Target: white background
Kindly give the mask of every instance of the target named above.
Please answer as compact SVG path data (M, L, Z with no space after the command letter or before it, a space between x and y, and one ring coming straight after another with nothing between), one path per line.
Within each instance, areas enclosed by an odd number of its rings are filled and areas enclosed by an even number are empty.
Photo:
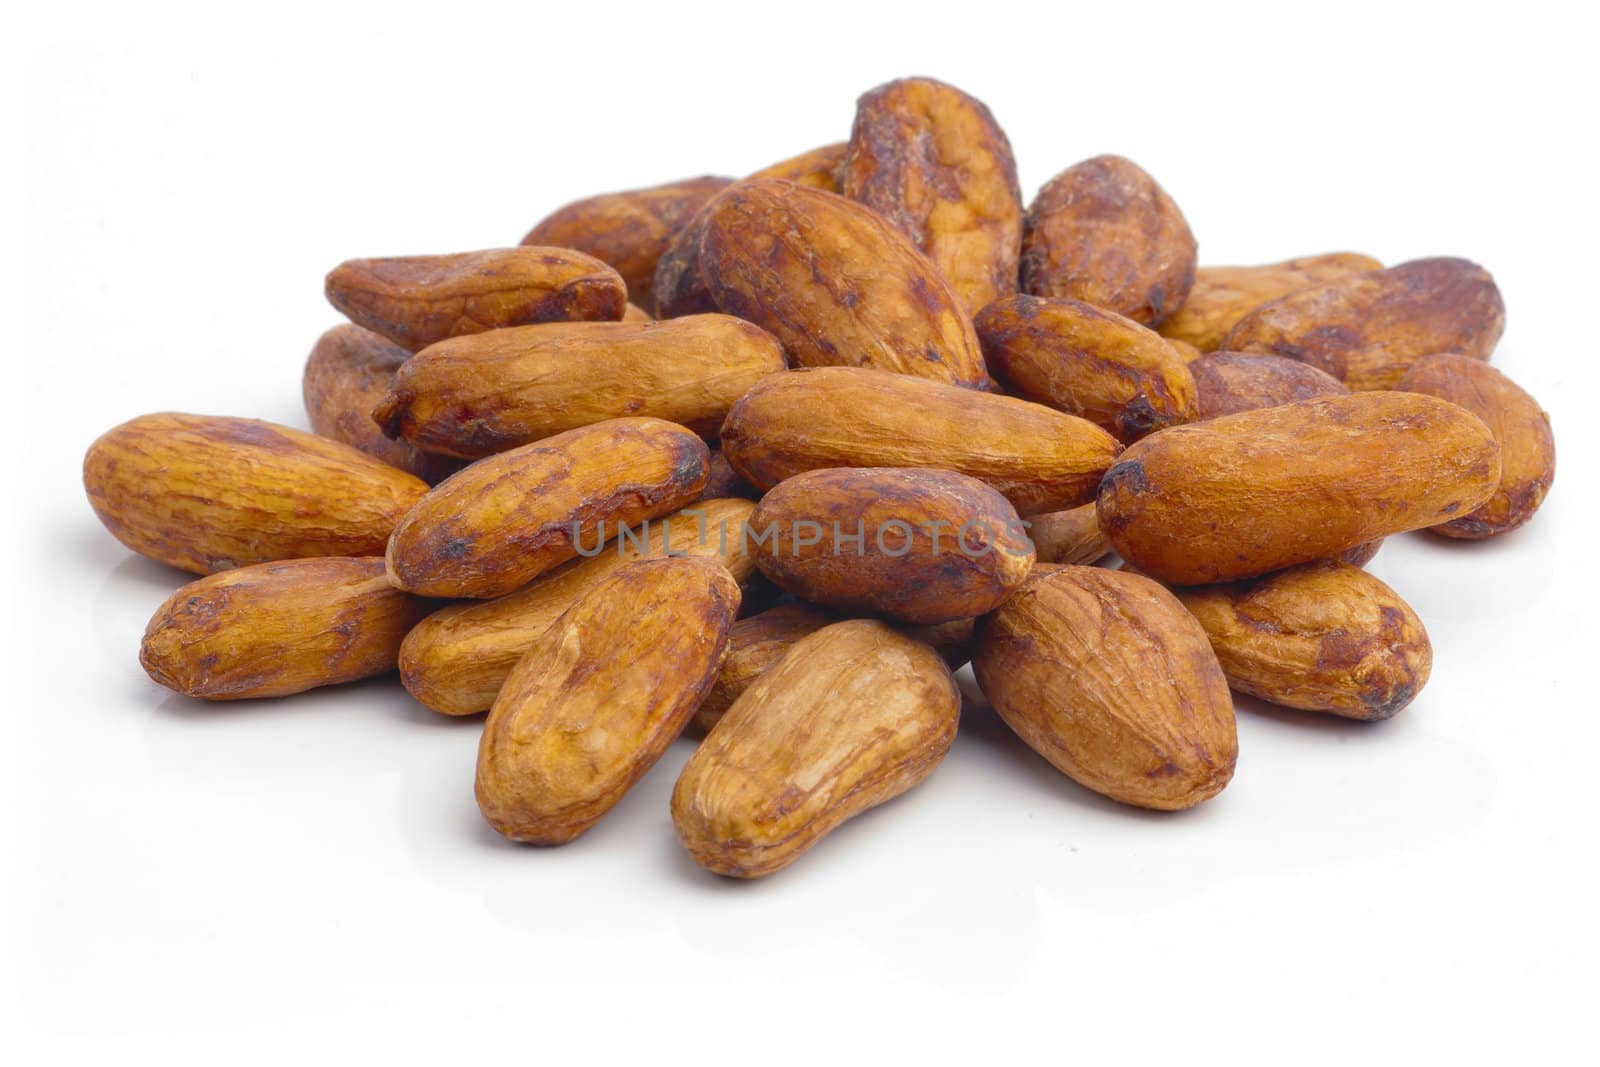
M1578 5L923 5L530 3L494 8L455 4L30 6L7 16L5 171L20 237L6 239L5 431L19 498L5 511L10 608L3 693L4 909L0 1044L14 1062L325 1062L344 1055L471 1064L491 1055L549 1064L665 1060L1267 1063L1509 1060L1542 1064L1583 1058L1596 990L1595 780L1600 734L1595 678L1596 102L1592 27ZM1207 263L1254 262L1342 248L1397 261L1430 254L1466 254L1494 270L1510 311L1497 363L1547 405L1561 452L1554 494L1531 527L1490 545L1395 537L1370 568L1417 607L1436 645L1433 682L1394 722L1369 726L1241 705L1239 773L1221 797L1184 816L1149 815L1103 802L1052 771L981 711L970 712L948 761L924 787L844 828L785 873L752 885L699 872L673 840L665 801L690 745L684 740L592 833L558 851L504 845L481 822L470 793L478 723L434 716L388 681L243 706L203 706L154 687L135 662L144 621L183 576L131 556L98 527L78 483L82 450L104 428L153 409L259 416L300 425L299 368L317 333L338 320L321 296L322 274L347 256L464 250L514 243L538 217L574 197L706 172L739 174L847 134L858 92L909 73L943 77L987 101L1014 141L1026 194L1073 161L1115 150L1151 170L1186 210Z

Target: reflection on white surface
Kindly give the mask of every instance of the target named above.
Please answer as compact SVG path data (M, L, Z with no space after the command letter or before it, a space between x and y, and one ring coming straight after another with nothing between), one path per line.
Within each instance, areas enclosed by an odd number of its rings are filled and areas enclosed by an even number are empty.
M589 834L558 850L511 845L489 830L477 812L471 786L481 718L447 719L416 705L390 677L276 701L204 704L159 690L138 669L136 650L147 617L186 576L126 554L70 495L41 510L37 520L50 537L27 599L47 605L34 669L49 681L12 720L31 759L12 780L32 812L22 951L32 981L24 997L62 1034L82 1034L83 1020L59 1008L73 989L120 990L97 1024L146 1033L162 1024L146 1002L207 1002L218 1026L245 1026L228 992L258 975L300 1018L338 1020L317 990L364 985L347 1010L386 1012L393 997L449 979L487 1008L528 987L583 995L688 985L713 1003L749 1003L752 974L833 983L843 1017L878 1001L955 1005L1004 999L1043 1016L1063 1010L1055 990L1142 986L1198 952L1206 971L1248 986L1266 972L1316 965L1297 980L1328 992L1359 983L1377 953L1391 977L1469 995L1473 953L1525 954L1515 926L1483 919L1519 911L1518 887L1534 883L1552 914L1583 891L1582 857L1546 814L1570 808L1570 778L1549 773L1550 737L1582 717L1561 695L1565 650L1546 622L1582 591L1558 576L1554 537L1564 505L1559 489L1539 522L1499 544L1460 547L1417 535L1390 539L1371 568L1418 608L1436 644L1435 676L1413 706L1386 724L1356 724L1239 700L1240 762L1234 782L1215 800L1184 814L1129 810L1074 785L1019 742L984 705L969 675L962 730L946 762L918 789L845 825L787 870L754 884L721 880L698 869L674 840L666 802L693 741L685 739ZM1469 952L1457 931L1475 929Z

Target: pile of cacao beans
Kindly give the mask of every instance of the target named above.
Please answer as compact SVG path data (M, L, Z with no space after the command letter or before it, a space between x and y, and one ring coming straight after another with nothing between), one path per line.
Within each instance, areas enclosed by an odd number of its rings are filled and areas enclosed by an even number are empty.
M752 878L786 867L842 822L921 783L953 745L964 699L952 673L969 663L987 704L1028 745L1076 783L1131 806L1183 810L1219 794L1235 773L1235 693L1313 714L1381 721L1406 708L1428 680L1433 653L1422 621L1397 593L1362 569L1386 537L1419 530L1460 541L1499 537L1530 521L1554 480L1550 422L1533 398L1488 363L1504 327L1504 303L1488 271L1461 258L1423 258L1391 266L1348 251L1248 267L1197 267L1197 241L1173 198L1134 162L1105 155L1063 169L1025 205L1008 139L983 103L940 81L911 77L862 95L849 138L737 178L704 177L576 201L542 219L515 248L346 261L326 276L327 299L349 319L317 340L302 377L311 432L244 418L151 413L110 430L88 449L83 482L102 523L132 551L202 577L175 591L149 622L139 660L156 683L199 700L273 698L392 672L430 710L485 719L475 778L482 815L507 838L552 846L573 839L600 820L681 734L700 739L672 793L672 821L687 852L713 873Z

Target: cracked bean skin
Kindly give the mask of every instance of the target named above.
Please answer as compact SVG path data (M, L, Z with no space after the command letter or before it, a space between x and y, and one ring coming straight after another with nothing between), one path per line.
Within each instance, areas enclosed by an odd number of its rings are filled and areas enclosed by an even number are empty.
M667 320L690 315L718 312L718 307L705 281L700 262L700 248L709 215L709 202L673 237L659 258L653 284L658 318Z
M1029 520L1029 535L1034 544L1038 563L1087 565L1095 563L1112 553L1111 544L1100 529L1095 504L1091 502L1071 509L1032 516Z
M626 282L629 300L648 313L655 311L654 280L659 259L678 230L711 198L734 180L726 177L704 176L645 188L588 197L563 206L536 224L521 241L522 245L563 247L583 252L613 267Z
M381 554L392 529L429 488L420 479L338 441L259 420L162 412L138 417L107 432L92 444L83 460L83 481L91 505L105 527L127 548L158 562L201 575L253 564L301 557Z
M402 638L433 606L389 585L381 556L309 558L251 565L201 578L177 590L153 616L144 634L139 662L155 682L190 697L220 701L284 696L382 674L395 668Z
M459 469L461 464L450 457L430 455L407 442L392 440L381 431L372 413L385 396L398 368L411 358L411 353L377 334L349 323L326 330L314 347L303 370L302 394L310 425L316 434L348 445L433 484Z
M617 321L623 316L627 301L626 285L619 274L600 260L569 248L522 247L465 253L348 260L327 275L326 294L330 303L356 323L413 352L447 338L507 327L554 321L586 320Z
M1232 689L1277 705L1362 720L1387 720L1409 704L1428 680L1432 663L1431 643L1418 616L1390 587L1366 572L1343 562L1316 561L1243 582L1171 589L1205 631Z
M711 557L720 561L743 587L749 583L755 566L740 534L755 505L743 499L702 500L649 524L648 535L626 541L614 537L597 553L567 562L508 595L491 600L450 605L433 612L412 629L401 646L398 663L402 684L422 705L442 714L462 717L489 709L512 669L533 641L584 593L631 561L674 554Z
M1118 553L1137 569L1168 583L1189 585L1241 579L1340 554L1392 534L1428 527L1471 512L1491 496L1500 478L1500 448L1484 421L1458 405L1413 393L1371 392L1321 398L1239 413L1162 431L1129 447L1102 480L1097 503L1100 524Z
M980 481L952 471L902 468L836 468L804 472L781 483L763 497L750 521L756 567L774 583L802 600L847 612L885 615L905 622L931 624L973 617L994 609L1026 577L1035 556L1021 519L1003 495ZM862 533L860 546L851 539Z
M1159 332L1170 340L1182 341L1205 353L1218 350L1229 331L1245 315L1264 304L1304 288L1367 271L1382 269L1381 261L1362 254L1341 252L1302 257L1260 266L1198 267L1194 284L1182 306L1158 326Z
M1438 354L1421 358L1409 368L1397 386L1400 390L1425 394L1457 404L1485 421L1501 448L1501 478L1493 496L1474 512L1431 528L1429 532L1453 539L1481 540L1509 532L1530 521L1550 490L1555 474L1555 446L1548 416L1532 396L1497 370L1473 358L1452 354Z
M789 866L845 821L908 791L931 775L954 741L960 716L961 697L947 666L933 649L875 620L854 620L832 624L803 638L745 689L686 763L672 793L671 812L678 839L699 865L721 876L760 878Z
M1218 794L1232 778L1238 752L1233 706L1226 680L1201 626L1169 591L1147 577L1092 567L1046 565L995 612L980 619L973 668L980 687L998 715L1031 748L1077 783L1127 805L1170 811L1192 807Z
M865 366L982 389L988 388L988 377L972 325L956 295L931 263L902 233L876 212L844 197L778 180L766 179L736 184L712 201L701 246L701 270L720 310L755 323L777 337L795 366Z
M899 227L931 260L955 290L970 314L1017 289L1023 210L1013 149L985 104L951 86L925 77L892 81L861 96L841 173L841 192L875 210Z
M1281 357L1248 353L1214 352L1189 363L1188 368L1197 390L1196 419L1204 419L1325 396L1343 395L1351 392L1341 381L1305 363Z
M708 451L703 441L685 427L657 419L625 418L596 423L477 461L434 488L403 517L390 537L386 554L390 579L400 588L422 595L455 598L491 598L510 593L547 571L579 555L579 545L603 542L602 526L633 525L668 514L697 499L707 477Z
M1504 329L1504 301L1491 275L1480 266L1464 259L1433 258L1411 261L1388 269L1351 275L1297 291L1254 309L1231 329L1221 345L1229 351L1266 353L1301 360L1341 380L1352 390L1393 390L1409 366L1427 354L1452 353L1488 361Z
M1111 436L1089 422L1036 403L864 368L831 367L799 370L761 380L733 405L722 427L722 446L730 463L752 485L766 490L803 471L833 467L926 467L952 470L981 480L1002 492L1022 515L1074 506L1092 499L1100 478L1121 449Z
M1127 443L1161 428L1189 421L1196 415L1195 383L1186 363L1173 347L1156 333L1123 316L1082 301L1020 294L999 300L980 311L975 323L984 355L996 378L1015 395L1091 421Z
M1020 271L1021 290L1031 295L1077 299L1122 315L1146 326L1156 327L1182 307L1196 277L1197 243L1176 202L1145 172L1130 161L1116 156L1101 156L1077 164L1053 178L1040 190L1025 215Z
M736 582L717 561L700 557L666 557L630 563L585 593L531 644L508 678L487 719L479 748L475 792L482 815L496 831L515 841L555 846L573 840L601 819L655 763L685 727L716 677L741 597Z
M710 314L649 323L555 323L503 329L444 341L422 350L401 369L373 417L387 434L433 452L476 459L611 418L645 415L679 423L713 439L733 403L766 376L785 369L784 353L777 340L755 325L730 316Z

